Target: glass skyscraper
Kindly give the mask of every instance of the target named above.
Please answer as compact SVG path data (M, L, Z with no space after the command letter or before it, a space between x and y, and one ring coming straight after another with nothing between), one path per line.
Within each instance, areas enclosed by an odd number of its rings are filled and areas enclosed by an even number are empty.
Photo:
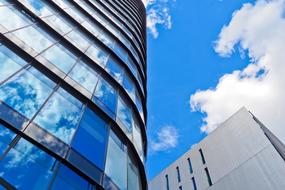
M146 153L147 142L145 125L147 112L146 107L146 22L145 9L141 0L0 0L0 189L41 190L49 189L56 190L146 190L147 186L144 164Z

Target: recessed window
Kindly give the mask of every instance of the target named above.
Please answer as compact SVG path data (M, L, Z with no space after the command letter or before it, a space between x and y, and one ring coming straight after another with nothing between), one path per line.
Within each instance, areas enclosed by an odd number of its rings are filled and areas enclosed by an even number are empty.
M193 172L193 170L191 160L190 158L186 159L188 160L189 170L191 175Z
M205 168L205 171L207 178L209 186L212 186L212 182L209 172L208 168Z
M181 182L181 179L179 167L177 165L176 169L177 173L177 178L178 182Z
M193 187L194 190L197 190L196 181L195 183L195 178L193 176L191 179Z
M165 175L166 185L166 189L169 190L169 182L168 175Z
M205 158L203 153L202 149L199 149L200 155L201 155L202 163L205 164L206 164Z

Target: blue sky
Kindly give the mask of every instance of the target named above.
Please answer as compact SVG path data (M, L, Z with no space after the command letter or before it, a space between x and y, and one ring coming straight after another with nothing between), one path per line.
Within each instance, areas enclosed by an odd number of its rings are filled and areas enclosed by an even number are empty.
M215 41L219 40L219 35L223 27L227 25L231 22L233 12L242 9L243 3L254 3L254 1L246 0L236 0L232 1L228 0L220 1L222 0L155 0L152 4L148 6L148 11L152 8L159 12L164 9L163 13L159 15L162 19L166 19L171 16L171 25L166 21L156 26L158 34L153 35L149 29L148 35L148 124L149 152L146 166L149 179L151 179L190 148L194 144L198 142L205 137L206 133L201 131L201 126L207 124L207 121L203 121L209 113L204 108L204 113L191 111L189 100L191 96L198 90L215 89L218 84L221 77L236 70L243 71L251 62L252 55L248 55L249 47L243 47L239 48L240 44L236 43L233 47L237 50L230 53L225 57L218 55L223 53L215 51ZM171 142L164 142L166 138ZM230 110L228 114L234 114ZM237 110L235 105L233 110Z

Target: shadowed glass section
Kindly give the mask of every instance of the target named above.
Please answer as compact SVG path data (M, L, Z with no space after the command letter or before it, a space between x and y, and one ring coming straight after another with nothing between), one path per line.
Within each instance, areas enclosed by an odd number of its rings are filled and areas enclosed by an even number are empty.
M108 148L107 155L106 163L105 172L110 179L115 182L116 185L122 190L126 190L127 188L127 156L128 158L127 152L127 148L111 130L111 132L109 138Z
M44 102L46 100L53 90L52 88L56 85L41 73L32 67L27 70L24 70L19 73L0 86L0 99L12 108L28 118L31 119L34 115L40 108Z
M61 70L66 73L70 70L76 61L77 57L73 54L70 51L60 44L56 44L42 53L41 55L49 61L54 65Z
M129 153L128 160L128 190L141 190L141 186L139 170L138 171L137 163L133 157Z
M135 103L136 96L135 98L135 87L133 83L128 75L125 75L123 82L123 86L125 90L126 90L128 94Z
M4 45L0 45L0 82L1 82L6 79L21 68L27 63L14 53L5 46Z
M64 165L60 165L57 175L51 189L54 190L87 190L91 189L89 186L88 182L71 170L65 166Z
M105 162L105 156L106 148L108 137L108 128L103 120L92 111L89 109L87 109L82 119L79 127L75 135L74 139L72 143L72 147L102 170L104 170Z
M50 133L63 141L68 144L69 144L77 127L81 115L82 109L82 103L61 88L56 92L55 92L42 109L35 119L34 122L46 130Z
M104 109L104 105L105 106L114 113L115 113L116 108L117 96L118 96L116 90L106 81L102 78L101 77L100 81L99 81L95 91L93 101L94 101L98 103L97 98L99 100L100 100L99 104L101 102L104 104L102 105Z
M8 153L0 162L0 166L1 176L3 178L11 184L16 188L20 190L30 190L47 189L50 181L53 174L53 168L55 161L55 159L30 143L24 139L20 139L19 141Z
M81 85L90 92L93 93L94 91L94 89L98 81L98 74L90 67L81 61L77 63L69 75L71 78Z
M144 156L143 147L143 143L141 134L141 130L136 120L134 120L133 135L133 137L134 145L142 161L143 163L144 161Z

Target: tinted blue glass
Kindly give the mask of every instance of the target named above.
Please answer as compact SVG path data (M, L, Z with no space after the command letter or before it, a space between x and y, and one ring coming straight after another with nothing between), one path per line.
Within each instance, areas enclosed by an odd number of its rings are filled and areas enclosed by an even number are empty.
M122 67L118 65L119 64L112 59L109 59L106 66L106 71L111 74L116 81L121 84L122 84L123 80L123 69Z
M94 89L98 81L98 74L92 68L81 61L77 63L69 75L70 77L81 85L87 90L92 93L94 92Z
M123 49L121 45L117 44L116 44L114 48L115 53L124 61L126 61L128 59L128 55L126 51Z
M106 65L106 61L108 57L108 55L104 49L100 46L98 44L94 43L91 47L90 46L86 52L86 55L90 57L91 59L102 67L104 67Z
M89 109L87 109L82 119L79 127L75 135L72 145L77 151L92 162L98 167L102 170L104 170L105 160L106 145L107 139L108 129L105 122L92 111Z
M81 115L82 107L82 103L78 100L69 94L64 90L60 88L48 101L37 116L34 121L37 124L52 134L66 143L69 144L72 137L76 129Z
M56 85L52 81L47 78L41 73L31 67L27 70L23 70L23 71L16 75L6 82L0 87L0 99L14 109L28 118L31 119L32 117L37 111L52 92L52 88Z
M49 5L45 3L41 0L25 0L27 1L23 1L25 5L34 11L37 15L41 17L49 15L54 14L54 12L50 7Z
M117 98L117 93L113 87L103 79L101 78L102 79L98 82L94 95L94 99L96 102L96 98L100 100L105 105L114 113L115 113Z
M135 101L136 97L135 99L135 88L133 83L128 75L126 75L123 82L123 86L133 101Z
M55 190L87 190L88 188L88 182L81 177L65 166L63 165L61 165L58 172L55 180L53 184L52 185L52 189Z
M132 132L132 118L131 109L125 104L121 98L118 99L117 117L127 128L128 132Z
M7 128L1 124L0 125L0 158L4 152L7 148L13 139L16 135L16 134L11 131Z
M4 45L0 45L0 82L1 82L6 79L14 73L27 63L23 60Z
M50 181L53 174L53 167L56 160L50 156L27 141L22 139L16 144L16 146L10 150L3 160L0 161L0 165L1 177L7 181L11 184L16 188L20 190L32 190L47 189Z

